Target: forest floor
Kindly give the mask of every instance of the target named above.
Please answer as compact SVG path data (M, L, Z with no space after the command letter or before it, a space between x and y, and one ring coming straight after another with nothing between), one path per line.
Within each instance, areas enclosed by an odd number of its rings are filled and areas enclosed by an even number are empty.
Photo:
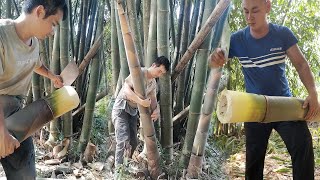
M113 179L114 174L114 170L110 161L112 161L110 154L114 148L114 142L113 137L104 140L105 143L101 143L101 145L97 145L97 154L92 163L83 164L78 162L71 163L66 159L55 161L52 160L52 153L43 147L42 143L35 141L36 149L36 167L38 179L52 178L55 179L63 179L106 180ZM237 138L228 138L228 142L223 142L221 136L220 138L210 139L207 145L205 162L203 166L203 172L200 179L227 180L244 180L245 162L245 157L244 136ZM265 161L264 175L264 179L273 180L291 180L292 178L291 160L283 142L277 133L273 132L270 138L269 144ZM310 128L314 140L315 162L316 166L315 171L315 179L320 180L320 156L318 152L319 146L319 130L318 126L312 125ZM177 170L178 165L175 162L167 166L162 169L170 175L166 179L181 179L177 174L182 173ZM131 174L124 173L121 179L129 180L132 179L146 179L142 177L139 178ZM176 145L174 152L174 159L178 159L181 153L178 149L178 145ZM0 164L0 180L5 179L5 174ZM223 152L222 149L227 149L229 152Z

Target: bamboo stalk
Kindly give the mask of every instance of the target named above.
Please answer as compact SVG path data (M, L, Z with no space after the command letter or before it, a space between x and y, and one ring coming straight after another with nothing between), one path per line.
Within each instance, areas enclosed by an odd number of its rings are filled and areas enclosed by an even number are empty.
M222 72L222 68L214 68L216 69L211 69L210 74L208 81L207 91L204 99L204 103L202 108L198 126L196 132L189 164L188 166L187 175L188 178L198 178L198 174L202 171L202 164L203 158L205 151L205 145L207 141L208 135L208 131L210 126L210 122L212 115L212 113L215 107L217 96L218 89L221 77Z
M140 65L138 59L135 46L128 23L126 15L121 4L121 0L118 0L117 5L122 34L124 41L125 48L128 61L130 73L133 78L133 86L136 93L143 98L146 98L146 95L143 82L143 78ZM138 108L140 113L141 121L144 133L146 146L147 146L147 154L149 170L152 178L156 179L160 175L162 171L159 163L160 157L159 152L157 146L155 134L155 129L154 129L150 114L150 108L146 108L138 104Z
M216 7L207 20L204 25L194 39L181 59L178 64L175 68L171 76L172 78L171 77L172 82L173 82L185 67L194 54L198 48L202 43L210 32L211 32L214 25L216 24L220 17L230 4L231 0L220 0Z
M74 89L70 86L65 86L55 91L50 95L40 99L28 105L24 108L5 119L6 126L13 134L20 143L30 136L48 122L77 107L79 103L79 99L78 95Z
M303 110L302 106L304 101L305 100L293 97L271 96L258 95L256 94L226 90L222 91L218 101L217 108L217 114L218 118L221 123L251 122L262 122L267 123L271 122L305 120L304 118L308 110L307 108ZM320 113L315 117L310 121L320 121Z

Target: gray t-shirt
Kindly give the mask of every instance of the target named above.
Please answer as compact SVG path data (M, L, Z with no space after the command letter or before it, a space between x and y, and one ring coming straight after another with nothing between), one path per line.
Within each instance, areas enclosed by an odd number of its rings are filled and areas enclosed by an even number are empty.
M133 116L135 116L137 113L137 104L128 98L124 91L124 88L122 88L119 93L116 99L114 104L113 109L123 109L128 113ZM142 68L142 71L144 75L144 87L146 87L146 94L149 98L156 95L156 91L157 87L156 80L153 78L148 80L147 75L147 70L146 68ZM132 78L130 74L125 80L128 85L133 89L133 87Z
M0 95L19 95L26 96L31 84L31 80L34 68L37 68L41 66L41 62L39 56L39 43L37 39L33 36L31 46L26 45L18 36L16 32L13 20L7 19L0 19Z

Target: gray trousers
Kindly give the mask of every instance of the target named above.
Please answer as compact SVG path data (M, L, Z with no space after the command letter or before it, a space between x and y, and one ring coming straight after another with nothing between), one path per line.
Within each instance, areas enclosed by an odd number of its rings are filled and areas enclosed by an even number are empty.
M138 117L137 115L133 116L128 113L123 109L113 109L112 112L112 120L114 125L115 131L116 142L115 163L115 167L119 167L119 165L123 164L124 157L126 158L131 156L138 144L137 133L137 123Z
M33 142L31 136L21 143L20 142L20 147L15 150L14 153L0 160L5 172L6 176L8 180L32 180L36 179L35 158L34 147ZM5 118L18 111L22 108L22 100L14 96L0 95L1 101L2 101L4 106L3 109Z

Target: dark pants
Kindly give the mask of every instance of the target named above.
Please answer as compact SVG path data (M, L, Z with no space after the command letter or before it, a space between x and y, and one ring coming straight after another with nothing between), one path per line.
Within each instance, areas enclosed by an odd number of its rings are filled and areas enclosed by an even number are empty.
M291 157L293 169L293 180L314 180L314 158L312 142L312 138L306 123L305 121L300 121L294 122L292 121L290 122L259 123L245 123L246 145L246 170L245 174L246 180L263 180L263 172L265 156L269 137L273 128L279 133L286 146Z
M36 178L35 160L35 156L33 142L31 136L24 141L20 144L20 147L15 150L14 153L0 160L5 172L6 176L8 180L32 180ZM6 107L3 107L5 118L16 112L21 109L22 105L22 100L14 96L12 96L0 95L1 100L5 106Z
M115 167L117 167L123 163L124 156L125 157L131 156L138 144L137 133L137 122L138 116L132 116L129 114L123 109L114 109L112 112L113 120L115 131L116 142L115 163Z

